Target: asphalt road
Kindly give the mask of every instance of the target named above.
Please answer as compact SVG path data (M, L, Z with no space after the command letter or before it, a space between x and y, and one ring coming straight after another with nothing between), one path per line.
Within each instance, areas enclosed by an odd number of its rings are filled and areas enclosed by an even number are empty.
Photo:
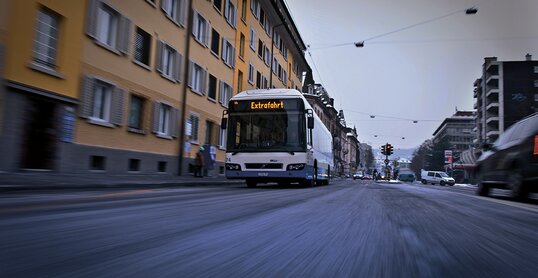
M191 187L167 189L32 192L8 192L0 195L0 277L446 277L536 277L538 272L538 206L534 203L515 203L503 197L489 198L474 196L471 189L403 184L392 185L350 180L312 188L267 186L251 189L240 187Z

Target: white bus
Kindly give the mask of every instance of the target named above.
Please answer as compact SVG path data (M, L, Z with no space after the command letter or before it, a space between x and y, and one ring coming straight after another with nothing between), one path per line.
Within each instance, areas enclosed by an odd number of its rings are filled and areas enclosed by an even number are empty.
M229 179L244 179L249 187L254 187L259 183L276 182L283 184L297 182L305 186L320 185L328 185L330 180L330 174L333 168L332 135L314 112L311 106L299 91L291 89L267 89L244 91L230 99L228 109L224 111L221 128L227 129L225 176Z

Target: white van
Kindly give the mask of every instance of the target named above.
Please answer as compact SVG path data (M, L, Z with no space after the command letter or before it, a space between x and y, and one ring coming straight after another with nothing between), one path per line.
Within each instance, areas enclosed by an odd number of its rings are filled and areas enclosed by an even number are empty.
M422 170L421 173L421 180L423 184L431 183L433 185L438 184L444 186L444 185L448 185L452 186L455 184L455 180L447 175L445 172L437 171L426 171Z

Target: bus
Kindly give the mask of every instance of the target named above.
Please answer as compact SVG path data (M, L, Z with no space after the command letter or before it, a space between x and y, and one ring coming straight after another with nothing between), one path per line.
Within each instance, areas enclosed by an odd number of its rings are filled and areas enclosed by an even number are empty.
M282 185L293 183L299 183L304 186L323 185L329 185L333 164L332 135L314 112L311 106L299 91L291 89L264 89L244 91L231 98L228 105L228 109L223 112L221 128L226 130L226 148L225 175L227 179L244 179L248 187L254 187L260 183L276 182Z

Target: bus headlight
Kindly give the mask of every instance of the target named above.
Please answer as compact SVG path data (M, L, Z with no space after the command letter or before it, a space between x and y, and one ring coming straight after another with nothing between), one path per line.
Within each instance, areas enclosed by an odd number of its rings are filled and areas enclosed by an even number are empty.
M241 170L241 166L238 164L226 163L226 169L229 170L239 171Z
M291 164L287 166L287 170L303 170L305 166L306 165L302 163L300 164Z

